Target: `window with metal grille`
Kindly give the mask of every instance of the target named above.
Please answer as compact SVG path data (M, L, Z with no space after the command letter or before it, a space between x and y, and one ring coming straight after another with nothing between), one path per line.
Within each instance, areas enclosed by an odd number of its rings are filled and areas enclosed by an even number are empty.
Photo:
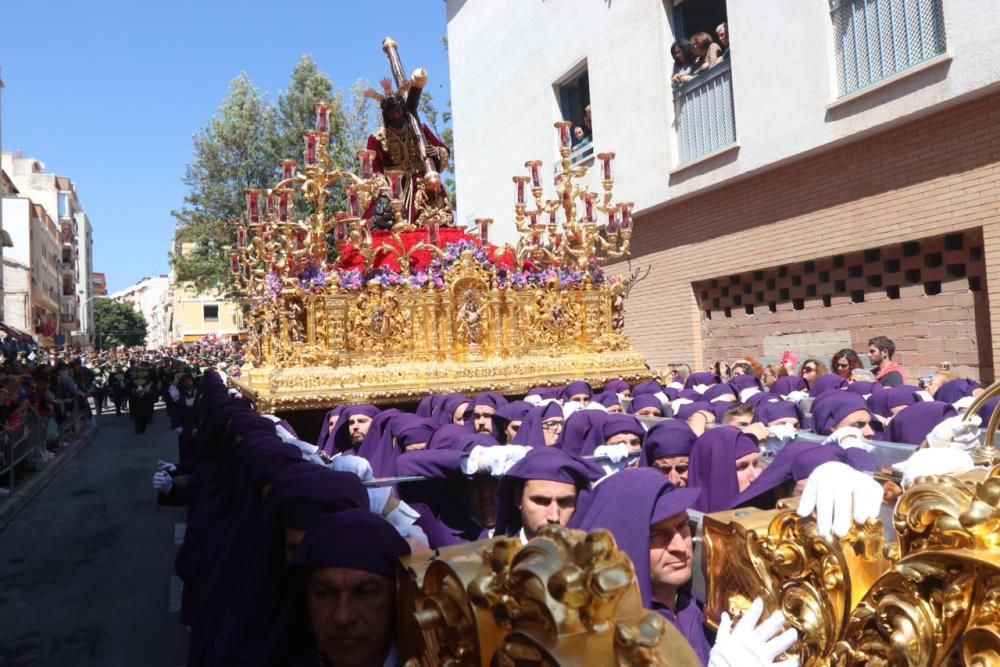
M945 52L946 40L941 0L830 0L840 96L846 96Z

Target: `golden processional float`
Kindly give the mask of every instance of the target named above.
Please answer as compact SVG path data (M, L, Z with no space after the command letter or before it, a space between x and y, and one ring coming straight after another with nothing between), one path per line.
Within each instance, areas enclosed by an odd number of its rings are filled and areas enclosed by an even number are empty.
M644 379L652 375L622 333L624 288L601 271L600 263L628 255L632 204L612 202L614 153L599 153L603 192L593 193L579 183L587 170L570 164L569 123L557 123L561 158L553 199L545 199L541 161L526 162L527 175L515 176L517 244L490 245L490 220L477 220L475 236L454 228L452 211L439 180L448 154L421 126L414 110L427 74L420 69L405 79L394 40L383 44L395 78L370 96L402 101L404 121L378 130L358 157L358 174L334 166L328 150L329 108L318 104L315 130L304 133L305 162L284 161L282 179L273 189L247 191L247 218L237 226L238 248L232 264L248 297L249 362L234 383L264 411L306 410L350 402L412 402L429 392L522 391L533 385L558 384L585 377L598 385L611 378ZM758 596L771 611L782 609L801 637L789 653L807 666L1000 666L1000 467L986 473L921 478L901 496L887 494L886 520L855 527L843 540L817 534L815 520L796 516L793 500L772 511L743 509L703 517L699 568L705 582L705 611L711 625L726 611L737 616ZM699 661L678 631L656 613L643 609L633 566L607 531L582 532L549 526L525 547L516 539L498 538L408 557L402 562L397 604L400 658L409 667L463 667L613 665L694 666ZM993 446L1000 415L995 412L979 462L995 464L1000 458ZM1000 382L987 390L967 412L971 415L1000 390ZM329 211L336 188L344 188L346 211Z
M382 81L382 90L367 93L376 100L397 99L406 112L399 129L384 124L357 155L358 174L334 164L329 151L329 106L317 104L315 129L304 133L304 165L284 160L281 180L271 189L246 192L246 218L237 225L238 249L231 262L246 298L247 363L236 383L261 409L274 412L328 408L338 404L365 402L384 404L415 401L430 392L526 392L531 386L563 384L582 377L599 385L612 378L645 379L652 376L642 356L633 351L623 332L624 286L603 271L600 264L629 255L632 203L613 201L613 152L598 155L603 192L592 192L580 183L588 169L570 164L570 122L557 122L561 160L552 198L546 198L540 159L526 162L526 175L515 176L517 245L489 243L490 218L475 220L475 235L458 230L439 175L448 153L419 122L415 109L428 74L420 69L406 79L393 39L383 43L396 82ZM336 190L343 190L346 210L328 211ZM304 203L309 213L295 216L296 202Z

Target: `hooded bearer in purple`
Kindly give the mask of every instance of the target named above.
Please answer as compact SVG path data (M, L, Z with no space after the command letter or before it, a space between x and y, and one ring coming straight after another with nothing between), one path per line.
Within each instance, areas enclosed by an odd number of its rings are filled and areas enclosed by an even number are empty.
M691 452L689 474L689 486L702 489L695 509L708 513L730 509L736 497L761 473L759 447L757 439L734 426L720 426L708 430L695 443Z
M534 448L501 477L497 490L497 517L495 535L521 535L522 543L533 538L540 529L547 525L567 525L576 508L580 494L588 490L592 483L603 476L603 470L595 464L581 459L553 447Z
M648 467L619 472L603 480L581 502L568 527L588 531L603 528L612 533L619 548L629 556L633 563L644 607L654 610L672 622L685 637L703 663L707 663L711 647L705 635L704 615L690 591L693 562L692 536L687 511L692 508L699 494L698 489L677 489L670 484L665 476Z
M295 607L298 623L291 625L297 632L291 639L283 664L293 667L321 664L340 664L380 666L396 664L395 625L395 577L399 558L410 553L409 546L388 522L367 510L347 510L322 519L310 529L291 562L298 574L300 597Z

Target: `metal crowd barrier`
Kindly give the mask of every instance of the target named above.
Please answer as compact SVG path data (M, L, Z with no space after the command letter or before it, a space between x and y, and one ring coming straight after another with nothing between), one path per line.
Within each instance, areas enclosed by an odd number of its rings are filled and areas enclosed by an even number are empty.
M47 418L42 418L33 411L26 412L20 424L4 432L0 441L0 480L6 479L4 486L12 493L14 488L16 471L19 464L49 447L60 449L69 441L73 440L82 433L85 411L75 407L66 414L59 427L57 440L50 443L47 437Z

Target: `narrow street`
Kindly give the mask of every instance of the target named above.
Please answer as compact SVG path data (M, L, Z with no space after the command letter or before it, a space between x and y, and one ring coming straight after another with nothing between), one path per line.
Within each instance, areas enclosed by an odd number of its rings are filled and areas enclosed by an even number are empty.
M0 535L0 666L175 667L184 664L187 632L178 622L179 588L171 583L176 538L182 536L183 509L158 507L150 483L157 459L176 460L176 438L161 407L145 435L135 436L128 416L102 415L93 439Z

